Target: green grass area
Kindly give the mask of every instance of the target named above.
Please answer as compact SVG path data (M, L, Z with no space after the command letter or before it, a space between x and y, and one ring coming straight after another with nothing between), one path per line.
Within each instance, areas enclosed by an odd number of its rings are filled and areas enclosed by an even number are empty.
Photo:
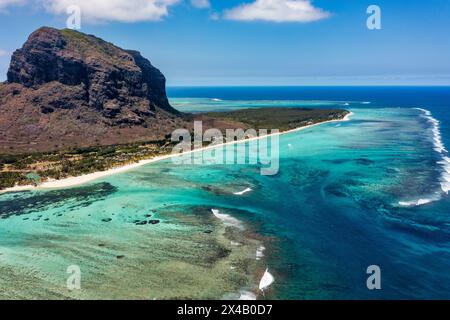
M282 131L293 129L307 125L332 120L341 119L350 112L339 109L317 109L295 108L263 108L253 109L255 108L226 112L216 112L206 113L207 116L217 119L225 119L233 121L239 121L247 124L256 129L278 129Z
M120 65L124 63L124 59L120 57L121 53L121 49L120 49L113 44L109 42L103 41L103 40L91 35L87 35L77 31L69 29L64 29L60 31L62 35L67 42L67 45L75 51L83 55L88 53L92 55L94 53L100 54L103 60L110 62L110 63Z
M0 189L12 187L17 184L22 185L35 183L36 177L31 178L30 173L35 173L44 181L50 179L61 179L73 176L77 176L94 172L106 170L110 168L137 162L143 159L147 159L156 156L169 153L172 149L167 141L152 141L143 143L124 145L103 146L84 148L48 153L38 153L19 155L0 155Z

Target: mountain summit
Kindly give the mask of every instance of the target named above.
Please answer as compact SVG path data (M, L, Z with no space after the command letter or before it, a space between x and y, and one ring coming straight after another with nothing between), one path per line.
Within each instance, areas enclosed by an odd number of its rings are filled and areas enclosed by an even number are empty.
M183 123L179 112L170 106L166 94L164 75L137 51L125 50L94 36L67 29L61 30L44 27L32 33L21 49L16 50L13 54L7 76L7 82L0 85L0 153L12 153L54 150L64 148L88 146L96 144L107 144L126 143L154 139L159 139Z

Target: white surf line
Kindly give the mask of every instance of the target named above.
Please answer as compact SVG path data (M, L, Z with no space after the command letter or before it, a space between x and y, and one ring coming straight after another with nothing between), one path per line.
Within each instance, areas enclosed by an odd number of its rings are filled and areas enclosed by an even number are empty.
M446 194L448 194L450 190L450 160L448 151L444 145L441 134L440 129L440 122L432 116L432 113L428 110L420 108L416 108L424 113L424 116L432 126L433 140L434 146L434 150L441 155L441 160L436 163L442 167L442 174L440 183L442 191Z
M401 201L400 200L399 205L407 207L424 205L440 199L437 197L433 199L429 198L420 199L413 201Z
M450 190L450 159L448 156L448 151L445 147L443 143L440 131L439 121L433 117L431 111L421 108L413 108L420 111L424 114L422 116L431 124L431 128L434 150L437 153L441 156L442 160L436 163L442 167L442 172L440 180L441 189L443 193L448 194ZM398 205L407 207L424 205L432 202L440 200L441 196L438 194L429 197L411 201L400 201Z
M238 192L232 193L235 195L244 195L244 194L252 191L252 189L250 188L246 188L245 190Z
M244 230L244 228L241 222L237 219L227 214L222 214L216 209L211 209L211 210L215 217L219 219L223 222L225 226L229 226L238 228L239 229Z
M66 188L83 184L105 177L130 170L144 165L177 157L185 156L191 154L229 145L238 144L270 137L284 135L304 130L313 127L328 123L336 122L349 121L351 116L355 113L350 112L342 119L331 120L296 128L291 130L254 137L236 141L232 141L212 146L208 146L182 153L165 155L139 161L139 162L106 170L78 176L66 178L59 180L49 180L36 187L32 185L17 186L0 190L0 193L24 191L34 190L51 189Z

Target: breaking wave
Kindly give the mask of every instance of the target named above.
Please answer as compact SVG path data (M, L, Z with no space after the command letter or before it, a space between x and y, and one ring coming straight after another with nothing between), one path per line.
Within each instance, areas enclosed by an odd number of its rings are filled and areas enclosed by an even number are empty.
M443 143L441 134L440 129L440 122L432 116L432 113L428 110L421 108L415 108L416 110L420 110L422 113L421 117L425 118L430 125L430 130L432 134L433 146L434 151L438 154L440 158L437 164L441 169L441 175L439 183L440 183L441 189L444 194L448 194L450 189L450 160L448 151ZM437 194L427 198L422 198L417 200L411 201L403 201L399 202L399 205L404 206L418 206L426 204L437 201L441 198L441 194Z
M238 228L239 229L244 230L244 227L242 223L237 219L227 214L223 214L218 211L220 210L214 209L211 210L214 216L219 219L223 222L225 226L229 226Z
M450 160L448 152L442 140L440 129L440 122L432 116L431 112L425 109L417 108L419 110L423 112L423 116L431 125L431 130L433 135L434 151L440 155L441 159L437 163L442 169L442 173L440 182L442 191L448 195L450 188Z

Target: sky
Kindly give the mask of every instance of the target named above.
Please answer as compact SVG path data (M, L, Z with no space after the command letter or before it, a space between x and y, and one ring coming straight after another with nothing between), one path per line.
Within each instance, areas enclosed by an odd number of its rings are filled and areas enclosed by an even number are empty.
M0 81L5 80L11 54L16 49L21 47L31 32L42 26L66 28L67 8L75 4L81 11L81 32L95 35L124 48L138 50L166 75L168 86L275 85L450 85L450 0L419 0L246 0L0 0ZM370 30L367 26L369 5L377 5L381 11L381 29Z

